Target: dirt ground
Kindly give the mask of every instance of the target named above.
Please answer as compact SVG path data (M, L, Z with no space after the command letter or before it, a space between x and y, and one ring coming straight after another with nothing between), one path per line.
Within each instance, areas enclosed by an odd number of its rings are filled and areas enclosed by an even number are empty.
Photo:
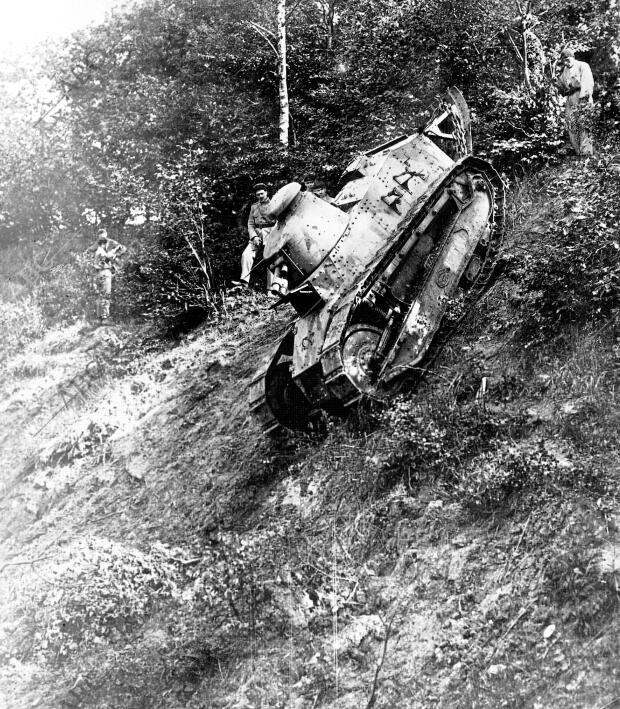
M154 338L145 326L92 327L84 322L52 331L4 364L0 412L0 702L8 708L35 707L295 707L300 708L547 707L604 709L620 698L619 552L617 361L613 328L583 326L560 349L541 346L528 352L512 335L520 295L513 281L502 278L437 361L435 372L415 392L404 394L382 409L366 405L347 420L329 420L325 435L265 437L247 411L246 384L294 313L270 310L268 299L258 294L230 297L227 318L206 324L174 344ZM540 221L520 220L521 247Z

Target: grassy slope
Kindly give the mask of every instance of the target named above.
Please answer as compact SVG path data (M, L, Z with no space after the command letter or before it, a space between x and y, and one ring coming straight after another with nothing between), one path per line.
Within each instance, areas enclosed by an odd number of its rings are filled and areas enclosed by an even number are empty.
M599 707L620 694L618 592L618 436L616 339L610 319L573 328L560 344L538 342L526 348L520 332L527 315L519 282L501 279L439 360L435 375L410 397L396 400L384 411L365 408L349 422L332 422L324 439L291 436L267 441L247 414L244 387L291 313L271 314L260 297L230 303L231 315L223 324L206 327L175 349L152 348L140 333L112 329L52 334L9 363L3 410L1 537L0 689L8 706L167 707ZM515 261L523 250L534 260L549 248L547 226L554 217L553 184L565 171L544 175L536 185L513 198L508 256Z

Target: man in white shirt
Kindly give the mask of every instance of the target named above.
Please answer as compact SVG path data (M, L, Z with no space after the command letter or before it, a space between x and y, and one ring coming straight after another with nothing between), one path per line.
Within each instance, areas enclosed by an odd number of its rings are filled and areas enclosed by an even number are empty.
M95 252L93 266L96 272L95 279L95 289L97 294L96 307L97 316L101 322L109 318L111 293L112 287L112 278L115 267L114 263L119 256L126 251L126 247L108 237L105 229L101 229L98 233L97 246Z
M585 62L576 60L572 49L565 49L561 51L560 59L563 69L557 83L560 93L567 97L565 109L566 123L570 141L577 155L581 157L591 156L593 152L593 146L591 130L593 98L593 76L589 65Z

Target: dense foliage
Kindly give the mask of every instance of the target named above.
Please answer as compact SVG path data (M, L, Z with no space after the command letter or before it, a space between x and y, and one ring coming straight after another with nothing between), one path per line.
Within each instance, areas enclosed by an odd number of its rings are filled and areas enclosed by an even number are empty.
M620 305L620 276L618 270L618 260L620 249L616 226L620 217L620 204L618 200L618 184L619 176L614 163L602 164L595 169L587 166L578 166L565 170L559 182L543 188L543 192L553 198L554 218L548 225L549 244L543 252L536 248L521 252L516 261L513 278L520 284L523 295L521 306L528 315L523 327L526 340L542 341L564 335L567 326L609 318Z
M245 220L253 182L260 178L274 188L290 180L319 176L334 186L341 168L351 154L394 136L414 130L447 85L459 85L473 110L476 149L508 173L556 159L564 139L561 109L553 81L560 49L569 43L591 63L597 80L597 97L605 130L613 129L618 119L618 9L608 0L578 3L567 0L542 0L524 5L490 0L406 0L319 0L314 3L288 2L287 24L291 143L287 151L278 142L278 75L274 51L275 3L271 0L218 0L214 2L142 0L112 14L104 24L81 31L31 61L4 64L0 84L0 118L2 122L0 235L3 245L35 239L39 252L51 240L79 234L77 249L84 249L97 224L106 224L120 240L127 236L127 224L147 223L131 266L150 276L152 284L131 276L126 282L136 288L134 301L164 317L189 307L210 310L217 307L217 291L236 275L238 256L246 240ZM523 41L530 47L524 60Z

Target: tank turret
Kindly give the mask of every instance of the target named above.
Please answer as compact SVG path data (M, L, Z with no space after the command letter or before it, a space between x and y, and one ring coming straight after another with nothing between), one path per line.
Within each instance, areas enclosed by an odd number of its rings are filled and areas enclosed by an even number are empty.
M412 135L400 137L357 157L343 172L338 193L331 203L304 190L298 182L286 185L274 195L268 207L277 221L265 243L264 257L274 274L275 290L295 309L299 317L283 335L269 361L257 373L250 386L250 405L266 431L307 428L321 411L342 413L363 396L384 397L401 377L425 369L433 355L482 292L495 265L503 234L504 189L501 180L489 163L471 155L470 114L458 89L450 89L429 122Z

